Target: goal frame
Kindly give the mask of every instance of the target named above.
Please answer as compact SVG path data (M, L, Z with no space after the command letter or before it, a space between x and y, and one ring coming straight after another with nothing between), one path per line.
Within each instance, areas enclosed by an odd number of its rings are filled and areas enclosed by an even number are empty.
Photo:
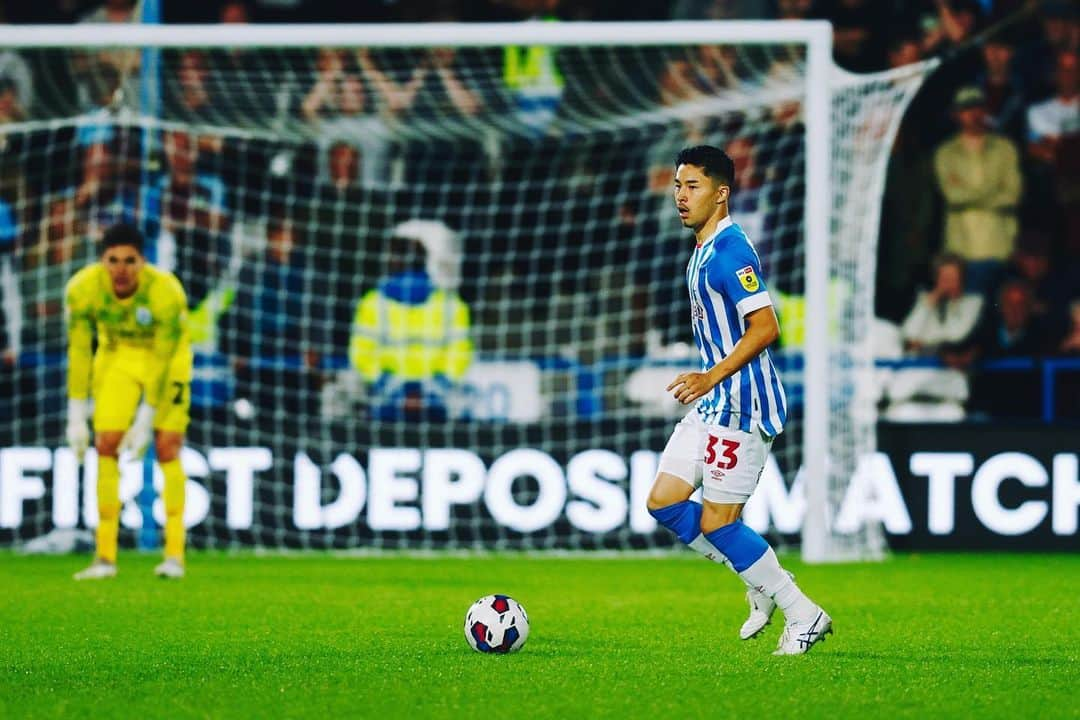
M305 48L341 46L391 47L422 46L463 47L496 47L508 45L574 46L654 46L688 44L803 44L807 49L804 105L806 181L805 186L805 336L815 340L804 347L804 428L802 444L802 461L807 498L802 534L802 555L807 562L825 562L828 558L827 457L829 422L829 370L828 293L830 253L832 103L835 73L832 58L832 25L826 21L809 21L683 21L661 22L445 23L357 25L339 24L283 25L181 25L135 24L50 26L40 25L0 26L0 48L168 48L191 47L262 48L266 47Z

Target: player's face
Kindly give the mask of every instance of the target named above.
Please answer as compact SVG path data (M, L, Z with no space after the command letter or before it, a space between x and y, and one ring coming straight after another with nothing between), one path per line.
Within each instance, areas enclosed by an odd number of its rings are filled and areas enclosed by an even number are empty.
M719 183L706 175L701 167L687 164L682 164L676 170L674 184L674 199L680 219L685 228L698 228L703 226L716 211L718 206L727 200L727 186Z
M139 274L146 261L136 247L128 245L120 245L107 248L102 257L102 262L109 274L114 293L120 298L124 298L133 294L137 288Z

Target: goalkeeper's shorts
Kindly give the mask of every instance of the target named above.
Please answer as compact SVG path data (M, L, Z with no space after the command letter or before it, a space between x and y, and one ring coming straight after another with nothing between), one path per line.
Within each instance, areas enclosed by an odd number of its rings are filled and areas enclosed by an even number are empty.
M123 349L109 352L98 352L94 357L92 394L94 400L93 427L95 432L125 431L131 426L136 410L145 390L147 360L144 351L133 349ZM154 430L185 433L190 421L190 389L192 370L192 356L190 352L179 351L173 359L168 370L165 390L154 419Z

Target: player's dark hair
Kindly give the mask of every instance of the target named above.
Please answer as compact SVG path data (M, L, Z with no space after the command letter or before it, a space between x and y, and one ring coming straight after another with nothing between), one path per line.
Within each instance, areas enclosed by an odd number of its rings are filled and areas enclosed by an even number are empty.
M700 167L706 176L728 186L734 191L735 170L733 161L722 149L708 145L699 145L682 149L676 157L675 168L685 164Z
M99 244L99 254L103 254L110 248L118 246L134 246L140 255L144 255L144 239L142 233L133 225L125 223L119 223L107 228Z

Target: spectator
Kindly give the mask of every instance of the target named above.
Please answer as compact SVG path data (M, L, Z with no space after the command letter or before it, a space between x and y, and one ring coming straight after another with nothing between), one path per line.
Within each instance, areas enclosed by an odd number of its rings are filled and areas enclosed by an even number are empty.
M310 247L297 247L297 230L292 220L275 211L266 225L265 256L249 256L240 271L235 298L222 319L222 351L231 356L236 370L238 396L252 400L260 410L273 411L277 418L309 416L317 412L320 358L327 318L321 311L312 277L314 270L307 261Z
M969 397L968 379L965 371L974 354L969 350L970 341L981 315L983 300L981 295L966 292L964 285L964 260L958 256L946 252L934 260L932 289L919 294L900 330L905 353L910 357L935 358L941 360L945 367L905 367L896 370L889 379L886 394L890 400L883 417L895 421L954 421L964 418L963 405Z
M1021 279L1027 283L1032 292L1032 311L1038 322L1054 335L1062 334L1067 326L1067 307L1071 298L1080 294L1080 276L1076 276L1076 267L1069 267L1069 261L1053 263L1050 238L1045 232L1029 227L1021 233L1007 269L1007 278Z
M377 287L366 293L357 306L349 353L351 365L367 385L368 404L373 417L382 420L446 420L450 415L451 397L455 384L461 381L472 360L469 308L456 292L460 282L460 245L456 234L440 221L411 220L398 226L387 250L388 271Z
M893 36L888 44L886 55L887 64L889 68L898 68L918 62L923 58L921 41L915 36L910 34L901 33Z
M749 67L743 53L733 45L704 45L698 48L697 69L700 79L705 90L713 93L725 89L737 89L748 82L748 78L753 75L753 69Z
M1054 92L1053 80L1059 55L1063 52L1080 52L1080 9L1074 0L1043 0L1038 15L1040 22L1039 32L1035 40L1025 44L1019 51L1017 61L1022 75L1029 85L1027 95L1032 98L1042 98Z
M325 48L319 50L316 63L317 78L301 104L302 115L318 127L320 137L331 141L345 140L360 147L363 161L362 178L367 183L385 183L390 175L390 142L391 132L388 122L397 114L411 105L423 80L424 70L415 68L409 82L399 85L381 71L368 51L360 48L352 59L341 49Z
M981 15L981 10L978 0L932 0L936 12L922 17L923 38L923 51L925 55L938 55L962 47L978 28ZM953 58L951 62L957 62L959 58ZM970 62L971 58L963 58Z
M327 153L328 159L327 163L329 183L337 192L342 193L358 189L360 169L360 154L357 148L344 141L337 141L331 145Z
M985 315L975 336L970 357L991 361L1012 358L1036 358L1057 348L1060 343L1038 319L1034 312L1034 297L1030 286L1025 280L1013 279L1005 282L997 293L997 305ZM1037 418L1041 413L1041 379L1037 370L997 369L992 367L977 374L973 386L972 407L993 417L1008 418Z
M241 125L274 125L288 110L295 79L293 68L283 61L280 51L232 47L211 50L207 56L209 79L205 81L211 92L214 113L228 122ZM222 24L245 25L251 21L251 11L248 3L235 0L229 0L220 7L218 18Z
M556 116L563 99L565 81L557 63L555 49L543 46L506 46L503 51L502 76L509 95L509 104L519 120L538 135L543 135ZM559 0L522 0L516 4L527 21L555 21Z
M122 92L117 98L129 107L138 101L137 77L141 61L141 52L133 49L112 49L86 53L81 52L71 55L76 75L81 78L80 92L84 93L84 102L94 96L92 85L94 78L106 68L112 69L123 83L121 88ZM93 24L114 24L139 22L141 17L141 5L135 0L106 0L103 4L83 15L78 22Z
M984 67L976 79L976 84L984 91L990 129L1009 138L1019 146L1025 141L1025 112L1026 101L1023 81L1014 68L1015 46L1009 37L1001 34L992 36L983 44L982 53Z
M969 338L981 316L984 299L979 294L966 292L964 282L964 260L955 254L944 253L935 260L933 270L934 283L932 288L919 294L901 329L905 350L910 354L924 357L941 355L960 345Z
M813 8L813 0L778 0L777 18L783 20L802 20L809 19Z
M1080 409L1076 402L1076 398L1080 397L1080 372L1073 370L1058 374L1057 390L1055 412L1056 416L1076 419L1080 419ZM1069 327L1058 348L1058 352L1064 355L1075 356L1080 356L1080 295L1069 303Z
M434 48L429 51L420 63L418 71L422 81L417 87L415 96L410 104L410 109L414 115L437 121L448 115L474 116L482 109L481 95L464 81L461 69L457 67L458 51L453 48Z
M30 67L26 60L16 52L11 50L0 51L0 87L9 88L13 96L9 101L14 108L18 108L18 115L25 118L31 108L33 100L33 85ZM4 119L5 111L0 108L0 123L13 121ZM6 113L9 118L14 113L9 109Z
M1065 335L1058 348L1058 352L1068 355L1080 355L1080 296L1069 303L1069 326Z
M730 199L729 209L752 242L761 242L765 240L763 231L765 206L762 190L763 180L757 158L757 154L752 138L747 135L740 135L732 139L724 145L724 150L733 161L735 170L734 186Z
M70 198L58 197L46 201L46 211L36 241L22 253L20 285L26 321L23 334L24 346L31 352L63 352L66 346L63 310L64 290L67 282L74 273L96 258L95 247L85 237Z
M166 105L170 113L176 115L181 121L204 123L210 123L217 119L215 116L221 109L212 99L209 88L210 74L207 55L204 51L196 49L187 49L181 51L176 61L176 70L175 81L166 85Z
M216 174L198 170L198 162L201 150L198 138L186 132L170 130L164 133L162 141L166 163L165 172L147 193L144 217L147 224L149 237L157 237L158 266L174 269L185 288L191 308L197 306L222 273L230 253L227 234L231 224L225 184Z
M934 160L937 183L946 203L945 230L945 249L960 255L967 263L968 288L976 292L985 292L991 288L1005 261L1012 252L1018 225L1016 214L1022 184L1018 153L1011 141L1001 135L987 132L984 94L978 87L968 86L958 90L953 103L953 111L961 131L937 149Z
M934 148L957 129L948 114L942 111L952 103L959 88L972 84L983 66L980 49L976 45L968 43L978 26L982 10L976 0L931 0L931 11L920 16L923 57L946 56L940 67L928 76L913 101L913 107L909 115L914 114L915 127L921 147Z
M227 0L220 6L219 19L222 24L247 24L251 22L250 10L248 4L240 0Z
M107 227L121 220L134 220L137 203L134 188L124 183L125 161L114 150L115 144L97 143L85 147L82 152L82 177L72 196L73 203L70 208L80 223L85 223L84 230L91 237L95 237Z
M1029 134L1029 154L1032 159L1029 213L1033 221L1051 229L1061 229L1066 239L1066 251L1075 257L1080 257L1080 139L1080 84L1078 80L1078 53L1073 51L1059 53L1055 77L1056 92L1054 96L1029 108L1027 115Z
M0 125L9 123L20 122L26 119L26 114L20 102L14 81L7 77L0 77Z
M82 23L130 23L139 21L137 10L137 0L105 0L101 5L84 14L78 21Z
M885 63L883 52L887 45L886 39L890 21L888 4L871 0L827 0L824 4L822 16L833 23L834 55L836 62L845 69L855 72L870 72L882 69Z
M1055 74L1055 93L1051 98L1031 106L1028 110L1027 115L1030 137L1030 151L1033 157L1042 162L1052 163L1062 141L1080 132L1080 83L1078 83L1078 54L1074 52L1063 52L1058 56Z

